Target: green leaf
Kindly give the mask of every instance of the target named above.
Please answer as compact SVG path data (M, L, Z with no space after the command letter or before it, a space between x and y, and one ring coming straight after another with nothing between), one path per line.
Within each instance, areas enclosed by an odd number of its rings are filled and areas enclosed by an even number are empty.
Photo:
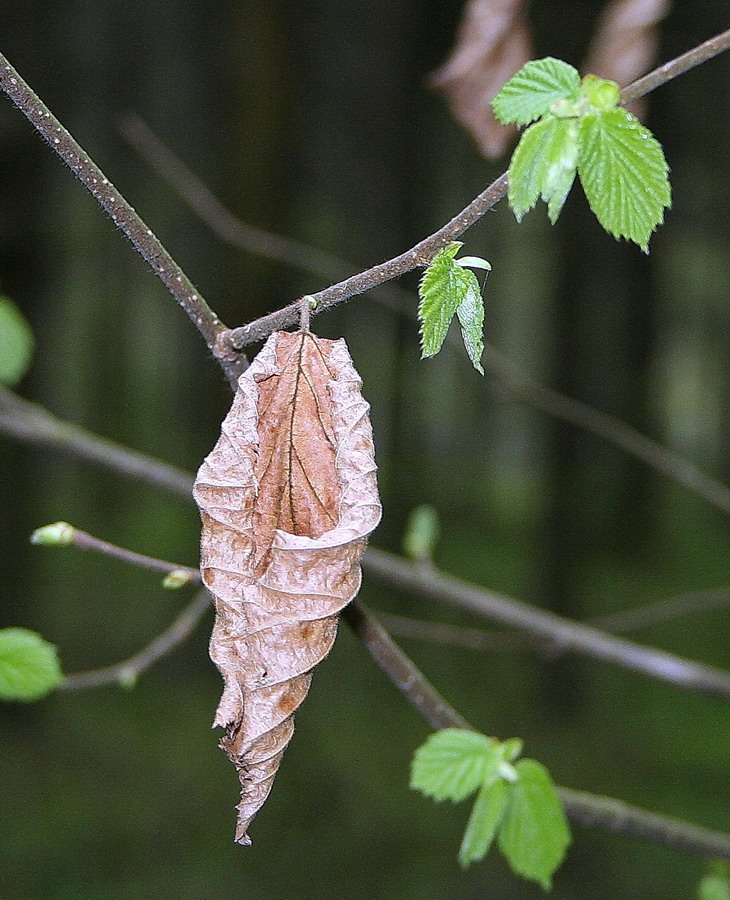
M711 863L710 870L706 876L699 883L697 896L699 900L730 900L730 866L727 862L720 860L716 860Z
M410 786L438 801L449 799L455 802L462 800L473 792L495 773L502 759L498 751L499 745L497 741L475 732L461 729L443 729L430 736L423 745L416 750L412 764Z
M490 263L478 257L466 257L462 260L453 259L462 245L455 241L450 243L437 254L425 271L419 286L420 300L418 314L421 325L422 358L432 357L441 349L454 314L458 315L466 348L473 365L482 375L481 357L483 350L483 334L484 310L480 286L475 274L463 267L467 265L491 270Z
M499 831L499 846L515 873L539 883L546 889L550 889L552 875L562 861L571 839L562 804L549 774L543 765L534 760L522 759L514 765L520 778L511 788L510 802Z
M671 191L668 179L668 168L661 145L645 127L625 109L617 108L583 117L580 126L580 151L578 169L580 179L592 210L603 227L616 238L626 238L638 244L644 252L648 252L648 240L655 228L663 221L664 209L671 205Z
M414 560L421 561L430 560L438 537L439 527L437 512L433 506L425 504L416 507L411 511L406 524L403 541L403 550L406 556Z
M22 628L6 628L0 630L0 699L27 702L39 699L54 689L63 678L55 646L47 642L35 632Z
M8 298L0 295L0 383L13 386L19 382L28 369L32 358L34 347L34 337L29 324L17 306Z
M484 370L481 364L481 359L483 352L484 305L479 284L473 272L466 272L469 282L468 289L464 298L457 308L456 313L460 323L462 336L470 359L474 367L480 374L484 375Z
M548 112L552 104L565 98L577 96L580 85L580 77L578 71L572 66L560 60L550 57L529 62L518 71L502 88L492 101L492 108L497 119L503 124L512 123L519 125L526 125Z
M459 851L459 861L464 868L473 862L481 860L489 850L503 817L509 796L509 788L503 779L498 779L490 784L483 784L476 797L466 828Z
M421 324L422 358L432 357L438 353L442 346L452 319L468 288L467 278L468 272L456 264L453 258L463 244L453 241L439 251L424 272L419 285L419 293L420 301L418 311L419 320Z
M547 203L550 220L554 223L558 217L574 179L578 160L578 140L579 128L577 119L549 115L527 128L511 158L509 170L509 202L518 221L532 208L540 196Z

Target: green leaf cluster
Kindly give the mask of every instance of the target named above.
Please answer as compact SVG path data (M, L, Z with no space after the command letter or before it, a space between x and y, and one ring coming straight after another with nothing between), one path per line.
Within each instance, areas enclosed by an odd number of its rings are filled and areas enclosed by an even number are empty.
M63 677L55 646L46 641L35 632L22 628L12 628L0 629L0 700L29 702L40 699L58 686Z
M494 113L500 122L528 125L511 159L509 170L509 201L518 221L541 199L547 203L550 221L555 224L577 173L593 212L605 230L615 237L630 239L648 253L648 241L671 202L668 168L661 145L633 115L619 105L620 93L617 83L589 75L581 80L578 71L567 63L550 57L528 63L504 85L492 102Z
M0 295L0 383L10 386L17 384L26 372L32 359L34 348L34 337L29 324L17 306L7 297Z
M423 359L437 355L442 346L454 315L458 317L463 338L470 360L480 374L485 374L482 367L484 308L480 285L474 273L467 266L483 269L488 272L492 266L485 260L476 256L454 259L463 242L452 241L439 251L424 272L419 285L419 306L418 311Z
M539 883L547 890L551 887L552 875L560 864L571 839L562 804L548 771L539 762L529 759L516 760L523 747L518 738L502 742L475 732L459 729L444 729L433 734L414 754L411 773L411 787L438 801L447 799L457 802L477 792L459 851L459 861L464 867L484 857L496 839L499 848L516 874Z

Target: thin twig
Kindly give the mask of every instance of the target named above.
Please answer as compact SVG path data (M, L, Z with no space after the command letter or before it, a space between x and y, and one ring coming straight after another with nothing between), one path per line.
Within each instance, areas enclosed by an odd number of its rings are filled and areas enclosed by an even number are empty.
M664 64L638 79L621 91L622 102L627 103L646 95L660 86L693 68L711 59L730 48L730 29L711 38L687 52Z
M613 632L625 632L666 623L685 616L730 607L730 589L724 589L693 592L622 610L592 619L591 624L598 628Z
M503 173L483 192L472 201L445 225L407 251L392 259L363 271L312 295L317 304L316 313L323 311L430 262L433 257L445 244L461 235L507 194L508 184L507 173ZM725 32L696 47L676 59L664 64L622 90L622 101L634 100L649 93L695 65L702 63L721 53L730 46L729 32ZM267 337L271 332L294 324L299 316L296 302L221 336L221 342L237 350Z
M193 599L176 618L167 629L160 634L145 648L128 659L107 667L68 675L58 687L62 690L77 690L98 687L111 684L131 685L148 668L176 648L190 636L206 611L212 605L206 590L197 591Z
M167 575L174 573L180 577L180 584L201 584L201 577L198 569L180 565L138 553L98 538L76 527L64 522L60 522L37 529L31 537L31 542L42 545L47 544L55 546L72 546L78 549L87 550L117 559L133 566L163 573ZM63 538L59 540L56 535L63 533ZM52 536L49 541L46 536L49 532Z
M583 826L636 836L651 842L711 858L730 859L730 835L725 834L639 808L615 799L563 787L557 787L569 818ZM360 604L352 604L342 613L352 629L365 645L375 661L395 686L429 723L435 729L448 727L474 730L471 725L442 698L411 660L400 650L374 616Z
M156 236L100 169L21 77L4 56L0 53L0 86L67 165L128 238L187 314L219 361L230 380L241 364L219 353L218 339L226 330L223 324Z
M400 588L416 592L419 596L467 609L481 616L516 628L552 644L558 652L570 651L616 664L624 668L640 672L679 688L730 700L730 672L689 660L661 650L631 642L516 600L502 596L433 569L428 570L381 550L369 547L363 559L363 569L370 574Z
M57 448L96 463L112 471L191 500L193 480L191 475L179 468L94 434L77 425L58 418L41 405L26 400L0 385L0 431L28 443Z

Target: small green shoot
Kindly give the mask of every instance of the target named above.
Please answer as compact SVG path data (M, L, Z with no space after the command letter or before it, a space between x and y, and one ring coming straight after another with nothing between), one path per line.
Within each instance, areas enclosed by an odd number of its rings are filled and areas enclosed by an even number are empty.
M10 628L0 629L0 700L30 702L40 699L52 691L63 679L56 648L36 633L26 628Z
M193 579L193 573L184 569L173 569L162 579L162 586L167 589L178 589L191 583Z
M414 754L411 773L411 787L438 801L449 799L456 803L477 792L458 855L459 861L464 867L483 858L496 839L501 851L516 874L539 883L546 890L550 889L553 875L563 859L571 837L561 802L548 771L536 760L524 759L515 762L522 750L522 743L518 738L503 742L468 730L446 729L434 733Z
M0 295L0 383L9 386L14 386L22 379L30 365L32 358L35 344L33 334L30 326L19 308L7 297Z
M73 544L75 535L75 530L73 526L66 522L60 521L37 529L33 532L30 538L30 543L42 546L69 546Z
M616 83L588 75L581 80L578 71L561 61L549 57L529 63L507 82L491 103L500 122L528 125L512 157L509 169L509 201L518 221L541 199L548 204L548 216L554 225L577 173L592 210L605 230L616 238L625 238L638 244L647 253L650 235L663 220L664 210L672 204L668 168L661 145L635 117L619 105L620 91Z
M430 562L438 539L439 531L438 515L433 506L424 504L416 507L412 510L406 523L403 540L403 550L405 555L416 562Z
M480 374L485 374L482 367L484 307L480 286L475 274L466 267L491 271L491 265L484 259L472 256L456 259L456 254L462 246L462 242L452 241L439 251L424 272L419 285L419 302L418 314L420 325L422 352L421 358L428 358L437 354L442 346L452 320L456 314L460 324L463 338L470 360Z

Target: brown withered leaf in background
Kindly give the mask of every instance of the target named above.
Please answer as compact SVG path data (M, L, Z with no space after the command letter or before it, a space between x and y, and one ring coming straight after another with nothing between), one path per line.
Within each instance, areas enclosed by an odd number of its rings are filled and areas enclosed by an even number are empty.
M224 689L213 724L226 729L221 745L237 769L242 786L235 841L249 845L248 826L268 796L284 750L293 732L293 714L308 693L312 668L327 655L335 639L338 613L358 592L361 576L359 562L369 534L381 519L369 409L360 392L361 384L343 341L323 340L309 333L274 333L239 381L238 390L216 446L200 467L193 492L202 516L201 573L217 605L209 653L223 675Z
M474 137L484 155L489 158L499 158L516 136L516 128L500 124L493 115L491 101L503 84L531 58L531 39L524 12L525 0L469 0L465 8L453 51L444 66L432 75L430 82L447 96L454 116Z
M615 81L621 86L625 86L647 72L653 66L656 56L659 36L657 25L667 14L671 5L670 0L612 0L604 9L598 22L587 56L583 71ZM636 116L641 116L644 106L643 100L627 106Z

